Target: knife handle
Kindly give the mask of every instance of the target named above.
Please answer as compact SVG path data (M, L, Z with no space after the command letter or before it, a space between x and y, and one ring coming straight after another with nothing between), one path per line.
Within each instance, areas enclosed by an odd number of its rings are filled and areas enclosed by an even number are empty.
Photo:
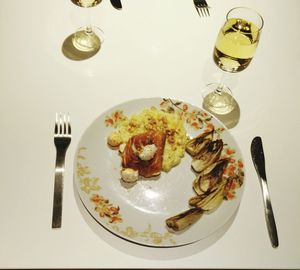
M268 231L272 246L274 248L278 247L279 244L277 230L274 215L272 207L267 184L267 180L260 177L261 179L261 183L263 196L265 207L264 206L265 212L265 217Z

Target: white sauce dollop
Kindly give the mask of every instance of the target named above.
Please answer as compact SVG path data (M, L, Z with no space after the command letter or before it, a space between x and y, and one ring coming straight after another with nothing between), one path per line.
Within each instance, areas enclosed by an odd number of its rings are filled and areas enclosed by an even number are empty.
M151 160L154 156L157 150L157 148L155 144L150 144L145 146L144 146L138 154L139 158L142 160L146 161Z

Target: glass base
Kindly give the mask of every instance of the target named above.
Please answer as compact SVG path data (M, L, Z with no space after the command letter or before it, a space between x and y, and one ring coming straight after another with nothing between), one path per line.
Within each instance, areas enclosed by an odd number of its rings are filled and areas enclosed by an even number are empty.
M83 28L85 29L80 29L76 32L74 34L72 40L74 47L80 51L87 52L94 52L99 51L103 42L103 39L96 34L95 31L90 28Z
M230 89L225 86L216 84L209 84L206 89L203 93L203 102L204 106L214 113L222 115L230 113L234 108L234 104L233 97L232 97Z

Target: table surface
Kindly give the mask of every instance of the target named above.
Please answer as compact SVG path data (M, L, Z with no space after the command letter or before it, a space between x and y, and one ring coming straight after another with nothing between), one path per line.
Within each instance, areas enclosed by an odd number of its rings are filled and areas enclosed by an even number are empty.
M241 0L229 0L225 1L209 0L211 17L199 18L191 1L181 0L123 1L123 11L115 10L108 0L103 0L101 4L91 10L93 24L99 26L105 32L105 40L99 53L93 57L82 61L70 60L63 51L66 39L85 22L85 11L67 0L43 1L28 1L11 0L0 2L0 56L1 60L0 87L1 156L0 201L0 268L7 268L166 268L300 268L300 188L299 171L300 93L297 89L298 85L300 60L300 33L297 27L300 23L300 2L296 0L284 0L284 7L279 1ZM236 6L248 6L257 10L263 15L265 22L260 43L253 61L247 70L230 77L229 83L240 108L239 122L229 130L240 146L244 159L246 171L246 184L242 201L236 217L226 233L217 241L202 249L200 243L180 248L158 249L138 246L115 237L95 223L79 204L73 185L73 162L76 148L81 136L89 124L104 111L127 100L150 97L171 97L202 106L201 89L220 73L213 64L212 51L217 34L228 10ZM59 230L51 230L51 223L55 151L53 140L55 112L68 111L72 119L72 142L67 154L64 186L63 227ZM280 244L276 250L271 247L266 225L261 190L249 151L252 138L258 135L263 138L270 192L278 230Z

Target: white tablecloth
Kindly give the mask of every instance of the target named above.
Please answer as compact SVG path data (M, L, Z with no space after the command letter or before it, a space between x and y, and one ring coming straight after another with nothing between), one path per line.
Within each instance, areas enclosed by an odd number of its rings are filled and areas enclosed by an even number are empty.
M85 22L83 9L77 7L68 0L42 1L28 1L11 0L0 2L0 108L1 148L0 207L0 268L9 268L164 268L300 268L300 182L299 178L300 94L298 87L300 59L300 33L298 27L300 23L300 2L296 0L279 1L239 0L218 1L209 0L211 17L199 18L191 0L155 0L149 1L123 0L123 11L116 11L107 0L91 10L92 21L105 32L105 41L99 53L92 58L82 61L69 60L62 52L62 46L67 37ZM243 198L235 220L226 233L216 242L204 249L197 244L175 249L155 249L138 246L115 237L94 222L80 206L73 190L73 161L76 147L83 132L95 118L110 107L130 99L159 96L176 98L201 106L202 102L201 89L215 77L218 71L212 60L212 51L217 34L228 10L236 6L248 6L257 10L263 15L265 22L259 46L253 61L247 70L230 77L230 86L240 107L240 118L238 124L230 130L237 141L244 157L246 172L246 184ZM63 227L59 230L51 230L51 222L55 152L53 134L55 112L69 111L72 119L72 142L67 154L64 188ZM252 138L258 135L263 138L270 192L276 219L280 245L276 250L271 247L265 221L261 192L249 151Z

